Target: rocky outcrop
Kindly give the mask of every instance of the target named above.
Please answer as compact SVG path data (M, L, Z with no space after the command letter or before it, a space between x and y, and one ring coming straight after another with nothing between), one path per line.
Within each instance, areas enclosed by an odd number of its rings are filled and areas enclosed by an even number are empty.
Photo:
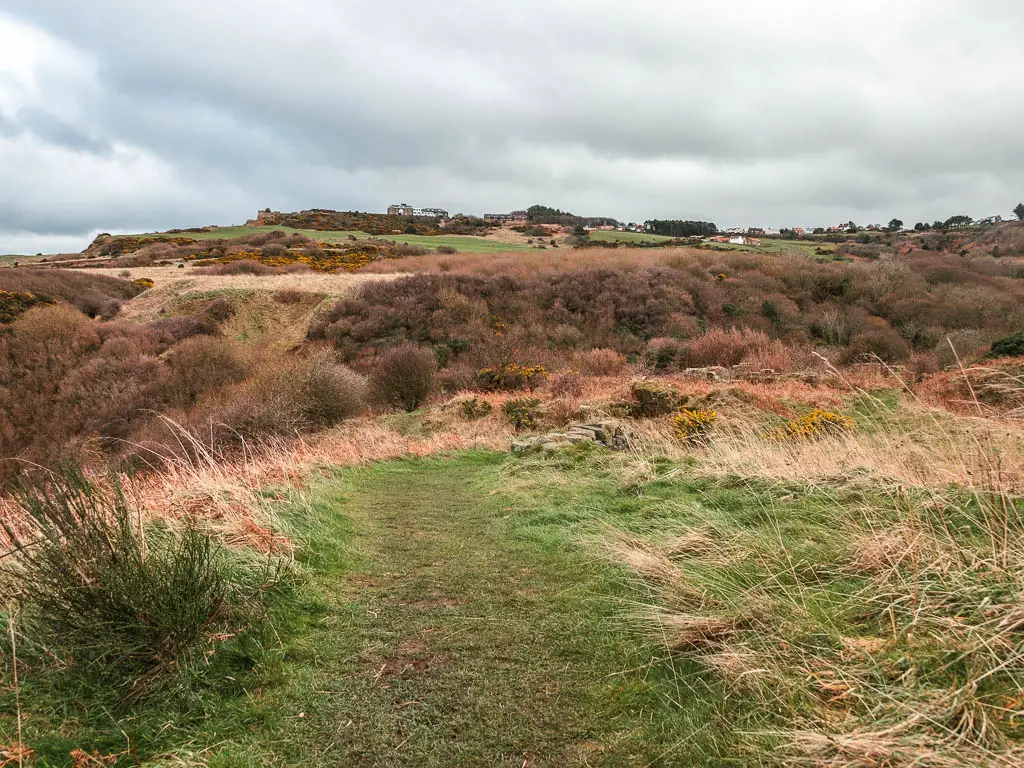
M581 443L590 443L600 445L615 450L624 450L630 446L630 439L622 427L612 422L601 421L571 426L564 431L519 438L512 443L511 450L514 454L535 450L553 451Z

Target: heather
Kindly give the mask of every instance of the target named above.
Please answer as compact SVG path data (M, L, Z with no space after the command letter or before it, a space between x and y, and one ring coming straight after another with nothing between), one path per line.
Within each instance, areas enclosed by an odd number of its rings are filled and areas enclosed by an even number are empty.
M810 266L805 259L764 254L733 254L678 250L653 256L612 253L583 261L577 253L551 260L532 255L501 260L467 257L454 262L437 256L402 260L401 266L417 272L402 280L366 284L355 297L341 301L310 330L310 338L331 340L346 360L359 360L371 351L407 342L432 345L443 364L484 367L512 362L561 366L568 356L595 348L610 349L665 369L749 363L787 369L813 348L844 364L875 358L890 363L905 363L913 356L935 358L940 364L952 363L950 343L969 359L993 341L1024 326L1024 293L1018 265L984 256L969 259L949 254L917 254L882 262L827 263Z

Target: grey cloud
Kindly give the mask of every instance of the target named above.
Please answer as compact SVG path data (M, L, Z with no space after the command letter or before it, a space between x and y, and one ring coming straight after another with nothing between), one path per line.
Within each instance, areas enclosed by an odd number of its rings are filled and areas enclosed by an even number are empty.
M74 151L107 156L113 152L113 146L109 141L90 135L58 117L41 109L29 107L19 111L16 122L12 123L12 134L26 131L34 134L47 143Z
M721 224L811 224L851 217L858 221L933 218L963 211L981 215L1008 209L1023 195L1024 147L1016 135L1024 113L1024 93L1015 82L1023 62L1024 9L1003 0L838 4L803 1L723 0L717 3L518 0L501 4L297 0L292 3L179 0L127 5L113 0L6 0L19 22L48 33L70 53L95 63L83 82L58 67L39 79L43 95L69 109L49 111L45 103L31 104L29 125L0 119L0 146L34 135L58 151L88 152L102 158L104 182L80 205L73 191L89 185L59 178L42 178L0 215L0 232L18 227L131 229L241 220L259 206L379 209L399 196L470 212L540 203L630 219L663 216L712 218ZM60 211L35 208L48 185L71 186ZM135 156L151 173L126 208L124 189L138 170L124 155Z

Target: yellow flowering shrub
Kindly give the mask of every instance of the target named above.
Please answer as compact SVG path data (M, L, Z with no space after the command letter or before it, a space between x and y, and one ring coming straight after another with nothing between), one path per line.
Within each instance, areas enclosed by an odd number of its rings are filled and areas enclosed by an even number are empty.
M538 399L531 397L519 397L510 400L503 404L502 411L507 421L517 430L532 429L536 426L540 417L539 408L542 402Z
M697 410L683 409L674 415L671 421L674 433L677 439L688 444L697 444L705 442L712 431L717 420L717 410Z
M0 324L6 324L12 322L16 317L34 306L42 304L53 304L52 300L46 297L39 296L30 292L24 292L0 290Z
M148 289L154 287L155 284L154 281L148 278L138 278L133 280L132 279L132 283L144 289Z
M321 249L312 256L308 255L306 251L290 250L282 254L266 255L259 249L242 251L225 256L214 257L209 253L198 253L185 257L185 260L201 260L205 264L222 264L245 260L252 261L272 267L278 267L296 264L305 264L315 271L328 273L341 271L354 272L386 256L378 246L366 244L351 248L339 244L323 242L319 244Z
M532 391L546 379L549 375L543 366L526 366L516 363L508 363L503 366L496 368L484 368L478 372L477 377L481 385L487 390L506 390L527 389Z
M815 410L791 421L767 436L780 440L811 440L829 436L836 436L852 432L855 428L852 418L820 409Z

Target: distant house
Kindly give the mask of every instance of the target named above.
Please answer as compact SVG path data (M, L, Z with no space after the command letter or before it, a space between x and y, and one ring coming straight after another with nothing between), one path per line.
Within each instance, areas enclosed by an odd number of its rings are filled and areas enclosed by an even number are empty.
M752 227L747 229L747 235L765 235L765 229L756 227Z
M422 208L409 206L407 203L400 203L389 206L387 210L388 215L394 216L411 217L449 218L448 211L437 208Z
M744 234L745 230L740 227L731 227L733 228L726 229L725 233L729 235L740 235Z
M524 210L519 210L508 213L489 213L483 215L484 220L502 223L511 223L518 224L528 222L528 213Z
M413 208L413 216L419 217L440 218L445 219L449 217L449 214L447 210L436 208Z
M754 246L760 246L761 242L758 238L742 235L737 235L728 238L728 242L732 244Z
M791 229L793 233L801 236L806 234L806 229L802 227L795 227Z

